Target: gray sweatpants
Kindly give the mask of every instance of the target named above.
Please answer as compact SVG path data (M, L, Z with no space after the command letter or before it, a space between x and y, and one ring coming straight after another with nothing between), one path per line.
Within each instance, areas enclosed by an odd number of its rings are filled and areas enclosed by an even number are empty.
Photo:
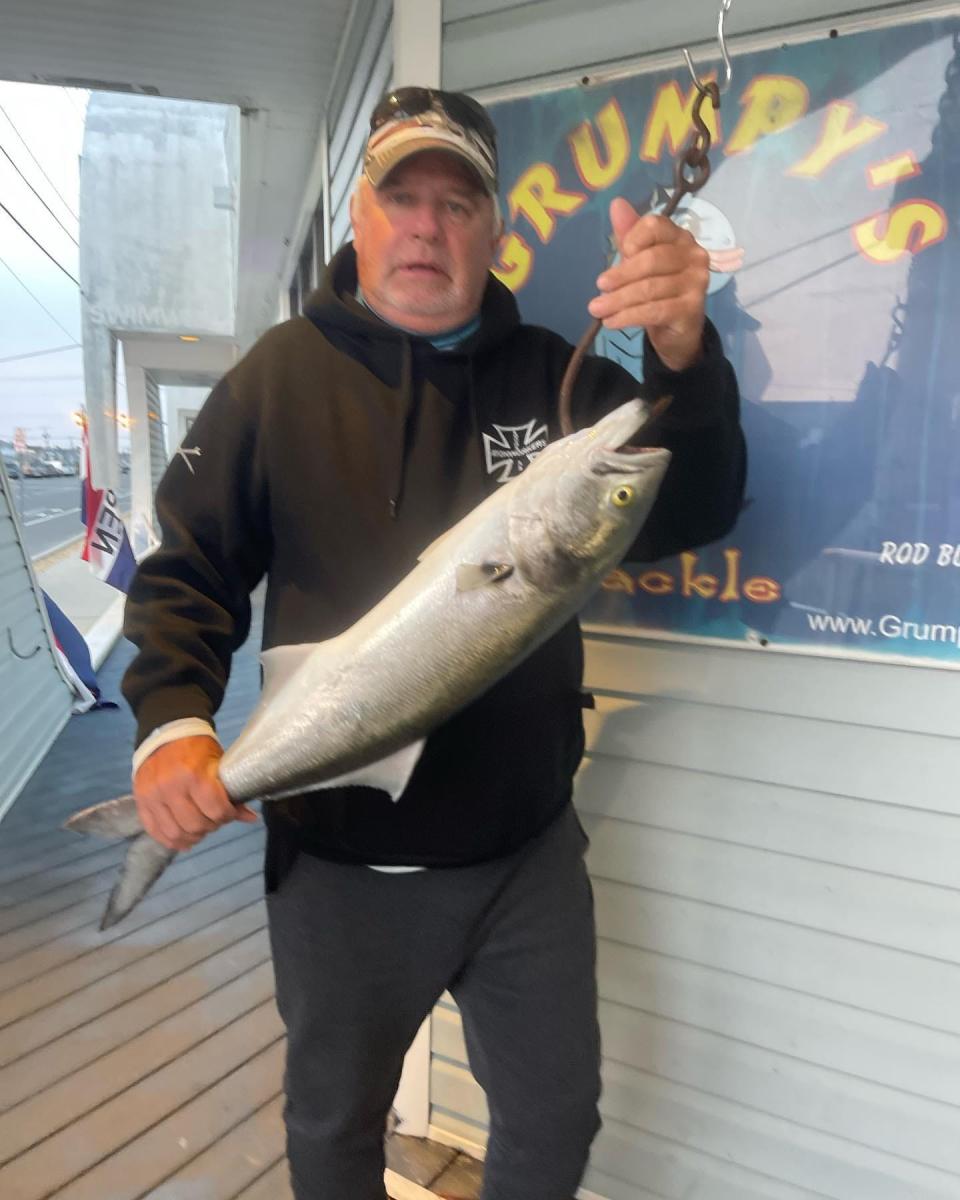
M382 1135L408 1046L443 990L449 989L460 1006L471 1068L487 1094L490 1122L483 1200L570 1200L578 1187L598 1125L599 1063L592 894L583 859L586 841L571 805L546 831L513 856L479 865L396 876L301 855L267 904L279 1003L288 1034L285 1119L292 1184L296 1200L384 1200Z

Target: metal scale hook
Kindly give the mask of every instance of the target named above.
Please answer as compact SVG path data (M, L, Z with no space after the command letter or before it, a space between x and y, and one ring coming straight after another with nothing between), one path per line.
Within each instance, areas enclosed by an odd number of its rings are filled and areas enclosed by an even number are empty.
M674 171L674 184L670 199L662 211L663 216L671 217L684 196L697 192L705 185L710 175L709 151L711 147L711 135L702 115L703 103L709 98L715 110L719 110L721 95L728 90L732 80L732 66L727 47L724 28L725 18L734 0L721 0L718 21L717 37L724 68L724 81L722 87L713 81L704 82L698 77L688 50L683 49L683 55L698 93L694 104L692 118L695 131L689 143L676 160ZM602 320L595 319L582 337L569 361L560 388L558 410L561 432L565 435L575 432L572 417L572 394L582 361L592 345L602 326ZM666 406L662 400L655 407L650 419L655 419Z

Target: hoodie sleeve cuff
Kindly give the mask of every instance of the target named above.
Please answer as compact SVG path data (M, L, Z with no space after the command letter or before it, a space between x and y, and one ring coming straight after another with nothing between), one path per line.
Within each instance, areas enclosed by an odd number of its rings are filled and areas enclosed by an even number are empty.
M715 424L721 412L727 388L727 374L730 369L725 357L722 342L716 328L707 319L704 327L701 357L690 367L682 371L673 371L664 365L645 334L643 346L643 377L652 397L671 396L672 402L658 423L664 428L687 430L705 428Z
M135 707L137 726L135 749L139 747L154 731L173 722L192 718L200 720L213 727L214 723L211 701L203 689L194 685L172 686L150 689Z
M143 740L134 753L132 763L132 775L135 777L141 765L157 750L163 746L186 737L207 736L219 742L213 726L207 721L201 718L185 718L172 721L156 729Z

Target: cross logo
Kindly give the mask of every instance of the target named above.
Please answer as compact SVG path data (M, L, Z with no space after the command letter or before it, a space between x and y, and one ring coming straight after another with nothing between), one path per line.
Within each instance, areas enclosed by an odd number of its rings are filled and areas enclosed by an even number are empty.
M191 474L195 474L194 466L189 456L200 457L202 453L201 448L188 448L180 447L177 451L177 455L181 456L186 465L189 469Z
M525 424L507 427L494 424L495 435L483 433L483 443L486 468L489 474L497 476L500 483L504 483L519 474L546 448L548 431L546 425L535 426L535 418Z

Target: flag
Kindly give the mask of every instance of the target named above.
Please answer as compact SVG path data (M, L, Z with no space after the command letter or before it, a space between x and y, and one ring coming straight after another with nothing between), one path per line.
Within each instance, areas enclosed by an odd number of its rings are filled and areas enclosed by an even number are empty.
M89 562L96 577L122 592L127 592L137 564L118 506L116 495L111 489L98 489L93 486L90 467L89 444L87 425L84 420L82 427L81 519L86 529L82 555L83 560Z
M86 641L75 626L46 592L41 590L61 667L72 685L75 695L74 712L83 713L95 708L117 708L117 703L103 700Z

